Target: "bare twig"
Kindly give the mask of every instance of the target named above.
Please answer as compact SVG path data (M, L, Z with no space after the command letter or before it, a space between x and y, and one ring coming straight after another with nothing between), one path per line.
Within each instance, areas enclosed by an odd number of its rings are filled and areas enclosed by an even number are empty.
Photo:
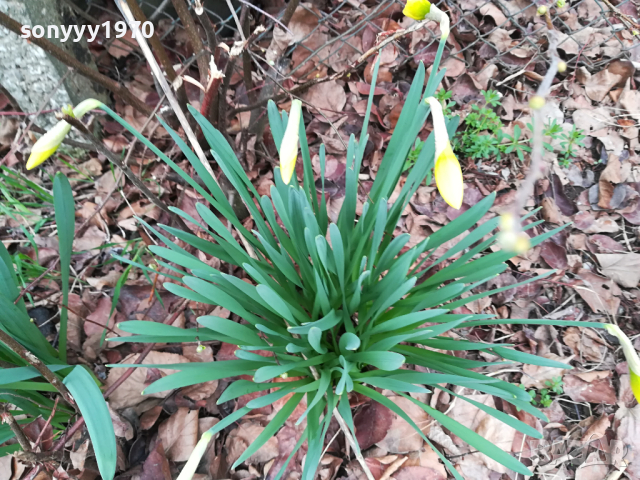
M38 38L32 36L29 41L41 48L61 62L75 70L83 76L99 84L124 100L137 110L147 115L151 112L151 108L134 95L124 86L112 79L102 74L79 61L73 56L44 37ZM0 11L0 24L7 28L18 35L21 35L22 24L16 21L4 13Z
M32 450L30 442L23 431L20 426L15 419L8 409L8 405L6 403L3 407L3 411L0 415L2 422L8 424L10 428L14 434L24 452L31 452Z
M53 418L57 409L58 403L60 398L56 396L54 403L54 405L48 418L41 430L35 442L35 446L37 447L39 446L41 441L42 441L42 437L48 426L50 425Z
M184 0L171 0L178 15L187 33L189 40L189 42L195 54L205 50L196 25ZM203 85L207 85L208 59L205 55L198 57L198 68L200 76L200 81ZM136 37L146 56L147 55L137 34ZM125 15L127 22L132 29L129 18ZM116 3L121 3L121 0L117 0Z

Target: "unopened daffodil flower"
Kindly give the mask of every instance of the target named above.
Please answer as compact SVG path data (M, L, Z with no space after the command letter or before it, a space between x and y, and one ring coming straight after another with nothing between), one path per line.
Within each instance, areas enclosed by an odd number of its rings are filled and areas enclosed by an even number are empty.
M289 184L294 172L298 154L299 132L299 128L301 116L302 105L301 101L296 99L292 101L287 127L280 146L280 171L282 179L285 184Z
M500 218L500 232L498 238L499 242L505 250L516 252L518 254L525 253L530 247L530 237L523 231L522 231L513 214L509 213L504 213Z
M431 20L439 23L442 37L442 39L446 39L448 37L450 30L450 24L448 16L437 7L433 5L427 0L408 0L403 10L403 14L408 17L418 21L427 20Z
M42 136L34 145L26 165L27 170L33 169L41 164L53 155L71 129L71 125L62 120ZM70 108L66 109L62 109L63 113L70 115L76 118L80 118L91 110L98 108L103 105L100 101L93 99L86 99L71 110Z
M608 324L603 328L610 334L615 336L619 341L623 351L625 358L627 362L630 375L630 385L633 393L637 401L640 403L640 358L631 341L621 330L617 325L612 324Z
M437 188L446 203L458 210L462 205L464 189L463 181L463 177L460 165L451 147L446 127L445 121L441 104L435 97L429 97L425 100L430 106L434 126L435 146L435 161L434 174Z

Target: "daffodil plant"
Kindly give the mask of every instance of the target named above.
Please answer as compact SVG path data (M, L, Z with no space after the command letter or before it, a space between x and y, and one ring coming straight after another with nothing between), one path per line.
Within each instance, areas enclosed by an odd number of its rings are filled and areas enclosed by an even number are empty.
M490 289L478 288L504 271L518 248L488 249L497 242L498 217L481 222L493 204L494 194L470 206L451 222L424 239L412 239L408 233L398 233L402 212L433 169L438 189L447 204L461 210L464 200L463 175L449 141L457 126L458 118L446 119L433 95L445 72L437 69L449 26L447 16L425 1L409 1L404 13L414 18L439 20L443 35L432 73L425 86L425 66L420 63L369 193L363 196L357 183L368 139L367 128L374 97L372 87L360 135L349 137L346 158L345 194L338 216L331 216L327 207L324 145L319 150L320 176L315 178L300 103L294 99L288 114L269 102L268 117L280 160L269 195L259 195L226 140L195 108L190 110L209 144L213 158L250 211L252 226L237 217L225 193L178 134L162 122L199 177L197 181L108 108L100 106L145 144L203 198L196 206L201 221L178 209L173 211L202 229L200 236L166 225L152 225L138 218L159 240L149 248L156 257L169 292L202 305L223 307L234 315L229 319L207 314L196 319L199 327L186 329L145 321L126 321L117 326L133 335L109 341L151 343L205 342L217 348L223 342L237 346L234 360L156 365L177 371L152 383L141 393L151 394L224 378L233 380L219 398L218 403L234 402L243 395L261 392L206 431L178 479L187 480L193 477L212 437L253 411L282 399L284 403L257 438L232 465L235 470L286 424L302 425L301 434L289 460L305 442L307 449L301 479L313 480L327 441L326 435L336 411L351 437L355 437L350 401L353 393L384 405L409 423L434 450L455 478L462 478L444 454L399 406L381 392L390 390L407 399L473 448L521 475L533 474L511 454L423 401L424 395L439 390L471 404L527 436L542 438L536 429L501 410L477 402L464 394L476 391L496 397L542 420L547 417L532 406L530 395L501 376L486 375L483 371L512 361L565 369L568 365L519 351L510 344L465 340L468 329L504 323L599 326L595 323L529 319L497 319L494 315L452 313L466 303L544 278L553 272L509 286ZM412 168L403 173L405 159L431 113L433 128ZM235 277L217 269L192 250L235 266ZM121 256L115 258L155 274L160 270ZM533 247L559 232L563 226L530 239ZM471 352L481 352L497 361L486 361ZM286 465L269 477L280 480ZM542 223L535 221L520 228L527 231ZM301 178L295 173L298 156L301 160ZM356 213L358 200L364 201L360 215ZM441 254L435 254L444 244L451 245ZM133 365L117 364L110 368L125 368ZM379 69L374 65L373 85Z

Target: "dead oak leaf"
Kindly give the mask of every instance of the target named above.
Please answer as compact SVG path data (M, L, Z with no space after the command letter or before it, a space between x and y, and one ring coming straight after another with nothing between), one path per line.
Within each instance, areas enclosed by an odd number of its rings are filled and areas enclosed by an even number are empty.
M612 376L610 371L596 371L583 373L568 374L563 377L563 383L564 391L573 401L577 402L602 403L612 405L616 403L616 394L611 382Z
M191 410L186 407L181 407L168 419L159 425L158 435L161 440L168 459L177 462L183 462L188 460L196 445L198 440L198 410Z
M563 338L565 345L569 346L577 358L581 358L588 361L597 362L603 361L606 350L606 344L593 329L577 327L568 327L564 333Z
M640 281L640 254L634 253L616 253L612 254L595 254L602 268L604 275L611 279L622 287L633 288L637 286Z
M577 274L577 277L582 284L575 282L574 288L581 297L591 308L594 312L601 313L607 313L611 315L616 315L620 302L621 289L613 281L597 275L585 269L580 269Z

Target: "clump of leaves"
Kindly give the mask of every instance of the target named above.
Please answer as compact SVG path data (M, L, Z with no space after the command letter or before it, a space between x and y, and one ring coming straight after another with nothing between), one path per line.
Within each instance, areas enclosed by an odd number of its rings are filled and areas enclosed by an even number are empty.
M561 140L560 145L563 150L560 154L558 158L560 165L564 167L568 167L573 159L577 154L576 147L584 147L583 141L586 137L583 130L580 129L574 124L571 131L567 134L563 132L560 136Z
M503 132L504 124L494 109L500 105L500 96L495 90L481 91L485 103L481 105L474 104L466 118L463 125L464 130L454 138L453 143L454 149L461 155L476 159L502 158L503 155L514 154L524 163L525 155L531 152L531 139L524 136L521 128L518 124L514 124L512 136ZM561 139L560 146L562 150L558 157L560 165L564 167L568 166L577 153L575 147L584 146L582 142L585 137L582 131L574 125L572 131L567 134L563 133L562 127L554 120L544 126L543 135L545 140L542 146L549 151L554 151L550 141ZM449 109L456 102L451 102L445 107ZM528 130L533 131L532 124L527 124ZM441 95L443 101L450 97L450 91L449 96ZM447 115L451 115L450 109Z
M531 403L534 405L539 405L545 408L549 407L553 401L553 397L564 394L562 377L558 376L544 382L545 388L540 389L537 391L533 388L527 391L531 398ZM520 388L526 391L526 387L520 384Z
M237 345L236 359L215 362L154 365L178 371L151 384L143 393L166 391L217 379L249 375L253 380L235 380L217 401L224 403L254 392L265 392L220 421L204 435L186 469L193 473L210 437L254 410L284 398L288 399L259 436L233 464L234 469L251 456L288 421L307 425L290 458L305 441L309 446L301 478L313 480L333 413L340 416L352 437L356 436L348 397L352 391L386 406L414 427L417 434L430 444L457 479L460 475L404 411L380 392L384 389L392 390L427 412L444 427L496 461L524 475L532 474L513 456L436 409L411 396L439 389L460 398L525 434L540 439L540 432L510 415L453 392L459 386L493 395L539 418L546 418L531 405L531 396L511 383L479 373L478 368L501 364L454 356L447 351L481 351L511 361L566 368L564 364L515 350L512 345L483 343L449 338L446 332L499 323L564 324L549 320L500 320L485 314L456 314L451 312L469 302L544 278L552 272L506 287L475 293L477 288L507 269L506 262L514 253L500 250L484 254L496 239L497 217L478 224L492 205L495 195L491 194L426 239L412 244L410 234L394 234L403 210L434 165L434 136L423 143L394 203L387 201L394 194L408 155L430 111L425 99L432 96L444 72L432 77L424 90L425 68L420 64L379 170L358 218L356 212L359 173L367 141L367 126L374 95L370 96L360 139L352 135L348 141L345 198L338 216L331 219L326 205L324 148L320 148L320 186L317 190L303 123L299 131L303 169L302 185L293 177L290 185L284 184L277 168L269 197L259 195L224 137L195 108L190 110L201 128L216 161L250 211L254 229L246 229L215 180L176 132L163 124L206 186L200 184L122 119L113 117L142 140L210 204L196 204L202 223L177 208L174 212L199 226L210 238L203 238L166 225L154 227L139 219L163 244L150 246L169 280L164 287L182 298L230 310L240 322L208 315L197 318L198 328L184 329L147 321L127 321L118 327L135 335L110 341L152 343L215 341ZM238 267L243 278L220 272L171 239L169 234L200 252ZM280 146L289 118L271 102L267 111L275 144ZM466 231L467 235L437 258L436 249ZM561 227L531 239L532 247L555 235ZM158 273L146 265L117 257L149 272ZM455 131L458 118L448 119L449 136ZM534 222L523 227L526 231L542 223ZM274 478L280 479L286 464Z

